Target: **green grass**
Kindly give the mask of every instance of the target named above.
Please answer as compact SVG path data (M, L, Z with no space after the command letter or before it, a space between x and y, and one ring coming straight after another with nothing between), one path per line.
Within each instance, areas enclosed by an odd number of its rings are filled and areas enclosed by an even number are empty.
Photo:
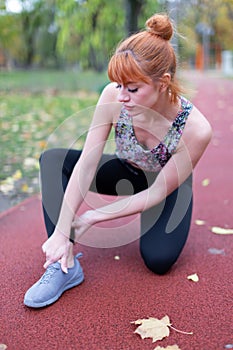
M97 74L92 72L54 71L17 71L15 72L0 72L0 145L1 149L0 156L0 190L6 195L14 197L23 194L27 195L38 191L38 159L42 151L48 147L47 141L52 142L52 146L68 146L69 138L74 138L80 148L85 138L85 132L90 124L93 108L88 108L96 104L99 94L103 87L108 82L106 74Z
M56 71L54 70L50 71L33 70L29 71L22 71L4 72L0 72L0 92L8 92L17 91L21 92L25 91L33 93L38 93L43 92L47 90L62 91L69 91L76 92L80 90L96 92L100 92L102 88L108 80L106 73L97 73L90 71L80 72L76 70Z

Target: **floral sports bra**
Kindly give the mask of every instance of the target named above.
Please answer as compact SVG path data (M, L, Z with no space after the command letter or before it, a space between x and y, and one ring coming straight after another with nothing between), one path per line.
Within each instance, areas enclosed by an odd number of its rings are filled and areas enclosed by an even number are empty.
M118 158L126 160L134 164L145 171L158 172L168 161L175 152L181 137L188 117L193 107L192 103L183 97L180 97L181 101L181 108L164 138L157 146L152 149L148 149L148 150L141 146L136 137L134 131L132 118L124 108L122 108L115 130L116 154Z

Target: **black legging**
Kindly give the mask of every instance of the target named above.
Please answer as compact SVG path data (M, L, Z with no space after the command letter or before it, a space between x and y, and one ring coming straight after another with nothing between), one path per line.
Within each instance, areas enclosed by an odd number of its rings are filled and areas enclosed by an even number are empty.
M158 205L151 208L143 212L141 218L140 253L147 267L154 272L158 274L165 274L176 261L180 254L184 246L189 232L192 210L192 175L183 184ZM64 193L66 187L75 165L81 155L81 151L68 149L52 149L43 153L40 159L42 198L45 223L48 236L51 236L57 222ZM91 185L90 190L101 194L116 195L131 195L139 192L147 188L153 183L156 178L156 173L150 172L144 172L119 159L114 155L105 155L104 153L98 166L95 177Z

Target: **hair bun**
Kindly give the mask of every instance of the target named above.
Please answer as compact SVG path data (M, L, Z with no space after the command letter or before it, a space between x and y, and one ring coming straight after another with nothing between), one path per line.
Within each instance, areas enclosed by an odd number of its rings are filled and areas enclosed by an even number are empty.
M155 14L146 21L146 30L151 33L159 36L165 40L170 40L173 34L173 27L171 22L169 18L166 14Z

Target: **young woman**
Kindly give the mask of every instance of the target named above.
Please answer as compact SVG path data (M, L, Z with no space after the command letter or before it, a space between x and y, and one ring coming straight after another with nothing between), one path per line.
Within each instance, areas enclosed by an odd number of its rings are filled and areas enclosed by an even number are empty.
M118 218L141 212L140 253L147 267L155 273L160 274L166 273L179 257L187 238L190 226L192 207L192 171L211 139L211 127L203 115L187 100L181 96L181 89L176 79L176 58L170 42L173 32L173 27L167 15L156 14L146 21L146 30L133 35L121 42L109 62L108 73L111 83L106 86L99 99L83 150L51 149L41 155L41 171L42 197L45 222L49 239L41 246L46 256L44 275L25 293L24 304L31 307L40 307L48 305L57 300L64 291L81 283L84 278L82 268L73 253L73 244L93 225L102 221ZM89 190L104 194L125 196L112 203L97 209L88 210L79 217L75 216L86 195ZM104 146L112 127L115 128L116 151L114 155L103 154ZM123 179L129 180L132 186L116 186ZM75 231L71 238L72 227Z

